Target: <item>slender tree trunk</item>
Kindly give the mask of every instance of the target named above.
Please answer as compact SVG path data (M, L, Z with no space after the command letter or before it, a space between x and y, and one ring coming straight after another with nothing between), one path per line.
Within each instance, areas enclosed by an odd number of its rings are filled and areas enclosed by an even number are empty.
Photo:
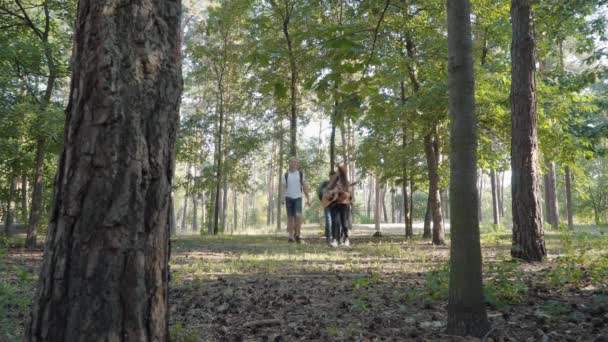
M504 175L505 173L506 172L502 171L499 173L499 177L497 177L498 202L499 204L499 216L500 218L504 218Z
M335 156L336 156L335 140L336 132L336 123L337 119L338 103L336 99L334 102L334 110L331 116L331 124L330 145L330 149L329 153L330 161L330 171L335 170L336 166Z
M391 223L396 223L395 210L395 189L393 188L392 187L390 191L391 195Z
M28 202L27 198L28 190L28 185L27 174L24 172L21 177L21 200L20 223L25 224L27 223L28 211Z
M413 208L414 210L413 194L415 190L415 186L414 177L412 174L410 177L410 187L409 198L410 196L409 203L409 215L406 215L405 218L408 222L407 224L409 228L412 232L412 237L413 235Z
M35 172L32 196L30 214L27 232L26 243L25 242L26 247L31 248L36 245L37 237L37 231L39 224L41 215L42 207L43 176L44 168L45 145L46 143L44 137L37 139L35 166Z
M233 233L236 232L238 225L238 211L237 207L238 205L238 195L236 191L234 189L233 191Z
M497 183L498 179L496 175L496 170L491 168L490 173L491 184L492 196L492 204L493 220L493 224L495 225L499 225L500 223L499 208L499 202L498 187Z
M227 180L228 179L224 178L223 183L222 197L221 216L221 226L224 232L228 229L227 221L228 201L228 185Z
M424 220L423 237L423 238L427 239L432 237L431 225L432 223L432 208L430 192L429 190L429 195L427 198L427 203Z
M343 164L347 166L348 166L348 143L346 138L346 134L344 124L345 119L343 117L342 124L341 126L340 124L340 128L342 143L342 152ZM351 181L354 179L350 177Z
M202 228L203 230L207 223L206 207L207 203L206 202L206 192L203 191L201 194L201 230Z
M565 166L565 177L566 197L567 215L569 231L574 229L573 220L573 208L571 188L571 174L569 166Z
M512 172L512 195L513 237L511 255L515 258L522 259L529 262L542 261L546 255L542 214L542 208L540 202L540 190L537 167L538 153L536 99L535 68L536 61L534 54L535 43L531 5L531 0L511 0L511 18L513 33L511 49L512 73L511 96L512 118L512 156L511 160Z
M383 216L383 223L387 223L388 222L388 218L386 206L386 187L385 185L382 189L381 194L381 201Z
M168 274L171 182L181 89L180 32L181 2L153 1L147 5L136 4L126 7L109 7L100 2L80 0L74 40L70 101L67 108L63 151L60 158L44 256L40 276L40 285L32 305L32 316L27 326L26 341L168 341ZM153 30L144 30L151 22L164 23ZM112 11L112 20L108 20L108 10Z
M274 165L275 157L274 159L275 151L275 144L273 143L271 156L267 180L267 191L268 195L267 198L268 202L267 213L267 226L271 226L273 224L274 200L274 192L273 194L274 186Z
M220 80L218 83L219 105L219 113L218 124L219 128L217 133L216 142L216 162L215 194L213 197L214 202L213 219L213 234L219 234L219 229L221 209L221 198L220 196L222 184L222 180L224 179L223 170L223 151L222 140L224 133L224 97L222 80L220 76Z
M296 157L297 153L297 80L298 76L297 63L294 54L293 42L289 32L289 24L291 19L292 13L290 10L286 9L283 21L283 32L287 45L290 73L290 151L290 157Z
M279 127L280 131L279 136L280 141L279 144L279 163L278 178L277 201L277 211L276 215L277 227L277 231L281 231L281 224L282 218L281 214L282 204L282 200L281 196L283 196L282 192L283 186L283 176L284 152L283 131L282 124L279 123Z
M483 201L484 181L484 176L483 169L479 169L479 194L478 211L479 219L480 223L483 222Z
M448 30L448 74L449 104L451 121L450 146L450 198L460 200L450 201L451 219L450 273L448 307L448 333L454 335L483 337L490 328L485 307L482 280L482 257L480 243L479 218L475 216L478 208L476 186L477 152L477 122L474 100L474 79L470 14L470 0L454 0L447 2Z
M14 198L17 186L17 182L18 180L16 176L12 176L11 179L8 196L7 201L7 206L4 233L5 231L5 236L9 236L12 231L14 220L14 211L15 207L14 202Z
M548 168L546 190L547 195L546 200L546 204L549 217L548 216L548 221L552 226L556 231L559 227L559 210L557 194L557 186L556 167L555 162L551 162L547 164Z
M181 229L180 227L181 232L185 232L186 230L187 220L188 198L189 194L190 196L190 165L188 165L185 194L184 197L183 208L181 224Z
M381 236L380 226L381 216L381 186L380 177L381 176L377 175L375 180L375 184L374 191L375 189L374 218L375 232L374 236L379 237Z
M175 214L174 202L173 191L171 191L170 198L169 208L170 224L170 235L174 237L177 233L177 226Z
M369 178L368 176L369 182L369 186L367 204L367 216L368 218L371 217L371 213L372 203L371 205L372 199L372 194L375 188L374 187L374 179L371 175Z
M425 144L425 150L427 161L429 177L429 192L433 225L433 244L437 245L441 245L445 244L443 222L439 189L439 185L438 162L436 150L434 146L436 142L433 142L433 134L429 134L424 138Z
M192 227L191 225L192 232L198 232L198 196L194 191L191 196L192 198L192 216L193 214L192 221Z

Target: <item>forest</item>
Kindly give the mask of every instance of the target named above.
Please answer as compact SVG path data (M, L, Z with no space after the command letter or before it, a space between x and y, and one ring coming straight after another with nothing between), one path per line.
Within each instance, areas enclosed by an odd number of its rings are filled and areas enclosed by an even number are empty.
M608 341L608 0L201 0L0 0L0 323L0 341L568 341ZM340 167L350 182L346 241L333 239L335 205L325 203L323 183ZM299 174L301 189L311 201L301 201L301 233L293 228L288 176Z

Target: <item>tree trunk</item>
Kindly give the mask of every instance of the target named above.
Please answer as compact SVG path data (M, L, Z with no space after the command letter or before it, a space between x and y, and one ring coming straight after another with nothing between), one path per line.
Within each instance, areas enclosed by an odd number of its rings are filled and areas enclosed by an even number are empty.
M28 205L27 196L28 192L27 188L28 188L27 174L24 172L21 177L21 204L20 219L20 223L25 224L26 224L28 215Z
M391 222L392 224L396 223L395 208L395 189L393 188L392 187L390 191L391 195Z
M283 196L282 192L283 186L283 175L284 153L283 130L282 125L283 124L279 123L280 134L279 135L280 142L279 143L279 161L278 180L277 203L277 211L276 215L277 227L277 231L281 231L281 224L282 218L281 214L282 204L283 199L281 197Z
M202 228L203 230L207 223L206 206L206 192L203 191L201 195L201 230Z
M17 186L17 182L18 180L16 176L12 176L11 179L9 191L7 201L7 206L4 233L5 231L5 236L9 236L12 230L14 221L14 209L15 207L14 202L14 198Z
M573 230L574 229L573 220L573 208L571 188L571 175L569 166L565 166L565 178L566 196L567 216L568 222L568 226L569 230Z
M330 171L335 170L336 165L335 158L336 154L335 143L336 130L337 112L338 103L336 99L334 102L334 111L331 116L331 124L330 145L330 149L329 153L330 161Z
M423 238L427 239L432 237L431 225L432 223L432 208L430 192L429 190L429 195L427 198L427 204L425 212L424 223L423 234Z
M406 218L408 222L407 224L409 228L412 232L412 237L413 235L413 208L414 210L413 194L415 190L415 186L414 177L412 174L410 177L410 187L409 198L410 196L409 203L409 215L404 216ZM406 229L408 229L407 226Z
M275 144L273 143L271 156L267 180L267 191L268 195L267 198L268 202L267 211L267 226L271 226L274 221L273 217L274 209L274 192L273 194L274 186L274 175L275 149Z
M386 186L384 186L381 191L381 203L383 215L383 223L387 223L388 222L388 218L385 200L386 198Z
M44 168L45 145L46 143L44 138L38 138L37 141L36 151L34 183L33 187L30 214L27 232L26 242L25 244L27 248L31 248L36 245L37 237L37 231L40 221L42 206L43 176Z
M175 211L174 204L173 191L171 191L170 198L169 209L170 223L170 227L169 232L170 230L170 236L175 236L177 233L177 227Z
M504 176L505 172L501 170L500 175L500 177L497 177L497 181L498 187L497 185L498 194L499 212L499 216L500 218L504 218Z
M548 168L546 187L546 201L545 203L547 207L548 217L548 221L552 226L553 229L557 230L559 227L559 210L557 194L557 186L556 167L555 162L551 162L547 164Z
M483 169L479 169L479 194L478 211L479 219L480 223L483 222L483 200L484 180L484 176Z
M371 205L372 199L372 194L374 187L374 179L372 176L368 177L369 181L369 183L367 205L367 217L370 218L371 216L371 211L372 203Z
M238 207L237 209L238 203L238 195L236 191L237 190L233 190L233 233L236 232L238 225Z
M40 277L40 286L32 306L32 316L27 327L26 341L168 341L168 274L171 181L181 88L180 33L181 3L160 1L123 7L109 7L99 2L80 0L74 40L70 101L67 108L63 153L60 159L44 257ZM162 23L153 30L145 30L151 22Z
M186 181L186 185L184 198L183 207L182 217L181 224L181 229L180 227L181 232L185 232L186 231L187 219L188 197L190 193L189 189L190 185L190 165L188 165Z
M512 172L512 200L513 236L511 254L514 258L522 259L529 262L542 261L546 255L544 236L542 209L540 202L540 190L537 167L538 153L536 99L535 68L535 58L534 53L535 43L531 5L530 0L511 0L511 17L513 34L511 49L512 73L511 96L512 118L512 156L511 160Z
M444 220L448 220L450 219L449 214L450 213L449 206L449 202L448 189L446 188L442 188L440 192L440 197L441 201Z
M427 134L424 139L425 145L425 151L427 160L429 181L429 194L433 224L432 239L433 244L437 245L441 245L445 244L443 222L439 189L438 158L437 159L438 154L435 146L438 142L432 140L438 138L433 134Z
M191 225L192 232L198 232L198 196L197 194L193 192L191 196L192 198L192 227Z
M491 168L490 173L491 184L492 196L492 204L493 220L493 224L495 225L499 225L500 223L498 193L498 187L497 183L498 179L496 175L496 170Z
M229 192L227 180L228 179L224 178L223 185L222 196L221 217L221 225L222 231L226 231L227 229L227 222L228 200L228 190Z
M290 10L286 9L283 22L283 31L287 46L288 55L290 70L290 157L295 158L297 155L297 76L298 78L297 69L297 63L294 54L293 43L289 31L289 25L292 13Z
M470 14L470 4L468 0L447 1L448 31L448 75L449 105L451 121L450 138L450 198L459 200L450 201L451 211L450 222L451 226L450 271L448 305L448 320L447 333L454 335L483 337L490 328L486 312L482 279L482 257L480 243L479 218L474 215L478 212L476 185L477 157L477 123L474 100L474 79Z
M380 176L378 175L375 180L375 184L374 191L375 189L374 213L374 218L375 232L374 236L381 236L380 228L381 214L381 187Z
M222 184L222 180L224 179L223 168L223 157L224 155L222 142L224 133L224 93L222 76L221 76L217 86L218 90L219 106L218 130L216 138L216 153L215 157L216 159L215 163L216 167L215 188L215 194L213 197L214 202L213 219L213 234L219 234L219 229L221 210L221 201L222 199L220 195Z

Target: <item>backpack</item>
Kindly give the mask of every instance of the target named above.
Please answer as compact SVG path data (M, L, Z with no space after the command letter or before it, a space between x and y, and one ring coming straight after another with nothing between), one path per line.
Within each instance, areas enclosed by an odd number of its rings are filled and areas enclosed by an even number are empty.
M329 184L329 180L324 180L319 186L317 190L317 193L319 200L322 200L324 194L327 190L327 185Z
M301 191L303 191L303 175L302 171L299 171L300 181ZM289 172L286 172L284 176L285 180L285 187L287 190L288 184L288 176Z

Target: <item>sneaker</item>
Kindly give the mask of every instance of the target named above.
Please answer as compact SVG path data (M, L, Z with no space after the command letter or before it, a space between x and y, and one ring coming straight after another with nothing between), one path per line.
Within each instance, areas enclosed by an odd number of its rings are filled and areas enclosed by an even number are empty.
M338 246L338 242L334 239L333 238L329 245L332 247L336 247Z
M293 243L296 241L292 238L289 238L288 241L289 243Z
M296 235L295 240L298 244L302 244L303 243L302 239L298 236L297 237Z
M346 238L343 243L344 246L349 247L350 247L350 242L348 238Z

